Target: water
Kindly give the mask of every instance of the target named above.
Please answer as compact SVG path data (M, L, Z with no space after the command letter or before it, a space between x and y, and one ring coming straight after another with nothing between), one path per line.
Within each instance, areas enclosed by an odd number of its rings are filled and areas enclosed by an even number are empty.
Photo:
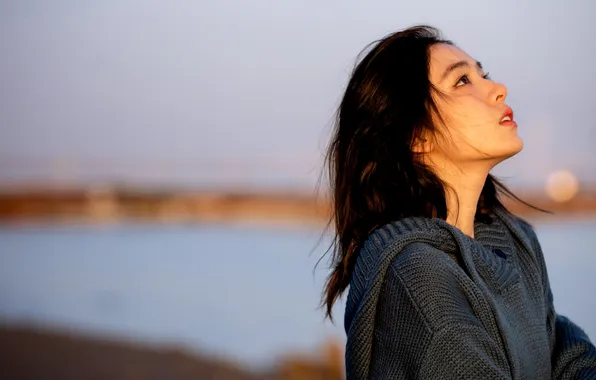
M29 228L0 227L0 319L6 323L25 322L111 335L149 342L172 342L196 350L229 357L253 364L268 364L281 354L298 351L311 351L327 337L343 337L343 303L336 306L336 326L322 319L322 311L317 309L320 290L324 281L325 263L313 274L313 268L326 247L327 241L317 247L320 230L229 226L141 225L103 226L53 226ZM537 229L545 254L557 310L581 325L592 338L596 337L596 251L596 219L579 221L537 224Z
M316 310L324 275L323 268L316 275L312 272L323 246L311 255L321 231L303 229L299 230L269 229L250 227L124 225L104 228L75 226L0 230L0 316L9 321L25 320L150 340L179 342L192 348L233 357L249 362L265 362L286 351L310 350L328 336L341 336L341 323L335 326L323 321L322 312Z

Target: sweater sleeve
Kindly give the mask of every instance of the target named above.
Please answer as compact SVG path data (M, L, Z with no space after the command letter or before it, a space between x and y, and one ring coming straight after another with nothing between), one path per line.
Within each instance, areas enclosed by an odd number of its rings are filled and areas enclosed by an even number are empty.
M370 379L488 379L511 379L511 373L507 359L499 345L484 328L474 312L471 303L475 296L462 272L457 270L458 264L441 251L426 249L420 252L403 252L398 261L392 264L386 275L378 305L378 311L375 321L375 333L371 358Z
M550 286L546 264L540 244L534 231L531 226L524 222L526 231L530 238L541 270L547 310L546 320L551 352L552 375L554 380L581 379L596 379L596 348L585 332L568 318L557 313L554 307L553 294Z

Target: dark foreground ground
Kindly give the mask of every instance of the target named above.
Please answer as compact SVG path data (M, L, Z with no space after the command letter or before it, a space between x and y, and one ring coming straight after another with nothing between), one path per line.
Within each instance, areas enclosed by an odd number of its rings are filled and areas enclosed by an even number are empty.
M235 364L175 349L154 349L123 342L102 340L63 333L58 333L18 327L0 327L0 379L11 380L43 380L47 379L76 380L108 379L112 380L129 379L141 380L158 379L184 380L188 379L215 380L306 380L341 379L340 363L312 359L288 358L278 363L272 368L258 372L248 370Z

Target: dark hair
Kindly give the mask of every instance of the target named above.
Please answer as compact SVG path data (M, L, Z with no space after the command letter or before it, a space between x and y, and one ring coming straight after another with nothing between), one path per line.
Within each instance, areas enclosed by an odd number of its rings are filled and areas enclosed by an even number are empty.
M326 314L330 319L333 305L349 285L359 249L372 231L389 222L412 216L447 218L447 211L445 194L446 184L426 166L413 150L413 143L425 133L436 132L431 115L441 118L432 96L434 89L429 79L429 48L435 44L454 44L441 37L440 31L430 26L420 25L391 34L373 43L373 47L354 69L337 112L334 134L327 152L326 163L329 174L333 212L330 223L335 225L335 237L331 245L332 255L331 271L325 286L322 303L326 308ZM484 217L497 206L504 207L498 197L499 191L520 200L493 176L489 174L482 190L477 209L477 217Z

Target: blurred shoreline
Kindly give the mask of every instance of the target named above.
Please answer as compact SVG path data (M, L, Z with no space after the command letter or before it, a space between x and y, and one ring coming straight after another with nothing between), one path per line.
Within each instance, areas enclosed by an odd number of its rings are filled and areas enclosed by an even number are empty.
M232 189L228 190L180 191L168 189L149 189L142 188L97 186L93 187L14 189L0 191L0 224L26 224L42 222L58 223L63 222L95 223L126 222L191 223L252 223L261 224L325 226L332 210L327 197L298 192L255 192ZM508 198L502 200L512 212L529 219L548 219L555 220L563 218L596 217L596 188L581 190L575 197L566 202L556 202L539 192L515 192L519 197L532 205L553 212L546 214Z

